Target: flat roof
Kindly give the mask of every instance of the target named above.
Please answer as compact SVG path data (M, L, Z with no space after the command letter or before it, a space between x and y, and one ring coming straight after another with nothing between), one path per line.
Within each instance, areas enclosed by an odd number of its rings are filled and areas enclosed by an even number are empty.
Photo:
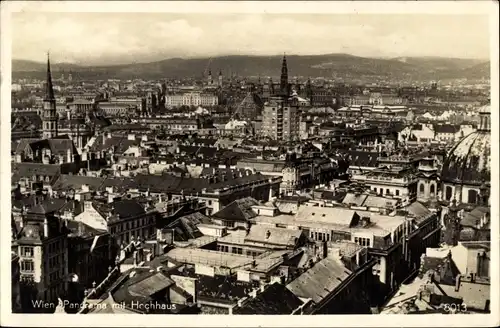
M257 224L269 225L276 226L276 224L317 229L322 229L340 231L344 231L354 233L359 232L372 233L376 236L385 237L404 222L406 218L403 216L396 216L380 215L380 214L367 211L357 211L346 209L347 212L336 211L332 212L337 214L356 213L361 217L370 217L371 225L365 228L359 226L350 228L345 219L341 220L329 219L333 217L318 215L310 216L306 219L302 218L297 219L297 217L293 215L279 215L274 217L262 216L258 216L252 219ZM310 208L325 210L335 210L335 208L323 207L312 207Z
M215 267L226 267L230 269L239 269L251 271L266 272L282 263L282 259L273 258L255 259L249 256L203 249L189 248L176 248L167 253L167 256L181 263L200 264Z

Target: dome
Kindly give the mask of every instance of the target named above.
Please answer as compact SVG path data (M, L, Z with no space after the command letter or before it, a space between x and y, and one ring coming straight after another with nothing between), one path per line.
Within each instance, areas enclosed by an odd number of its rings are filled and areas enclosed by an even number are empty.
M485 105L481 107L476 111L480 114L491 114L491 109L490 105Z
M490 171L491 151L490 146L491 138L489 132L480 130L470 134L465 137L452 148L444 161L441 173L441 181L455 184L472 185L481 185L485 182L490 184Z

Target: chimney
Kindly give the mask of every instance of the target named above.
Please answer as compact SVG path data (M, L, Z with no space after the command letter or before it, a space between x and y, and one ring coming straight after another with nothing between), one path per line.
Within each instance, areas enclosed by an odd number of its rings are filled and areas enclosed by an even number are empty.
M250 292L250 297L255 298L257 297L260 292L260 289L258 288L254 289Z
M47 218L44 218L44 238L48 238L49 236L49 229L48 222Z
M458 292L460 288L461 282L461 275L459 274L457 274L455 282L455 292Z

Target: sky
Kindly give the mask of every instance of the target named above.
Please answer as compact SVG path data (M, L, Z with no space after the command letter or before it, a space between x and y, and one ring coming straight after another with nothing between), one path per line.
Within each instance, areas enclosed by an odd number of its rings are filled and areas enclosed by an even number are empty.
M489 27L488 16L474 15L388 14L189 14L163 13L65 13L43 12L19 12L12 15L12 55L14 59L44 61L48 50L53 61L87 65L147 62L176 57L185 58L230 55L278 55L283 53L301 55L344 53L367 57L436 56L443 57L489 59Z

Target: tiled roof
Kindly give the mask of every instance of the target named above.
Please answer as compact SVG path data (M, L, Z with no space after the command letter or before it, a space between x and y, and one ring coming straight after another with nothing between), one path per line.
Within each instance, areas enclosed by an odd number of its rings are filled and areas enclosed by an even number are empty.
M240 221L245 222L254 217L258 214L254 212L251 207L259 204L256 200L250 197L245 198L234 201L211 216L213 217L226 220L236 221Z
M134 146L140 146L140 139L135 138L134 140L129 140L127 135L122 135L118 136L112 136L109 138L105 138L103 143L103 137L97 137L95 142L90 149L93 151L101 151L105 150L114 149L115 154L121 154L125 152L129 147Z
M293 292L297 297L310 298L317 304L324 300L329 295L352 274L351 271L344 267L344 265L332 258L327 257L316 264L297 278L287 285L288 289Z
M135 200L131 199L122 200L116 201L110 204L113 209L114 214L117 214L121 218L127 218L136 217L145 214L145 210L142 205Z
M14 175L17 178L27 177L31 177L34 175L40 175L52 177L59 175L61 171L61 165L55 164L48 164L34 163L25 162L21 163L12 163L11 169L14 176L13 176L12 180L15 181Z
M15 154L18 155L22 153L26 148L26 146L30 144L39 140L38 138L22 138L24 139L20 139L16 146L17 147L12 150L15 150Z
M198 212L193 213L179 218L175 220L171 223L167 225L167 228L174 229L175 233L175 241L186 241L190 239L194 239L202 236L203 235L198 228L197 225L201 223L206 223L210 222L209 218Z
M255 297L244 303L244 306L233 308L233 314L240 314L244 315L253 314L269 315L290 314L304 303L285 286L278 283L275 283L266 287L266 289Z
M434 124L434 129L435 133L450 133L454 134L458 132L460 130L460 126L456 125L444 124L436 124L435 126Z
M51 198L43 201L42 203L28 208L28 213L45 214L52 213L56 211L59 211L66 203L66 199L56 198Z

